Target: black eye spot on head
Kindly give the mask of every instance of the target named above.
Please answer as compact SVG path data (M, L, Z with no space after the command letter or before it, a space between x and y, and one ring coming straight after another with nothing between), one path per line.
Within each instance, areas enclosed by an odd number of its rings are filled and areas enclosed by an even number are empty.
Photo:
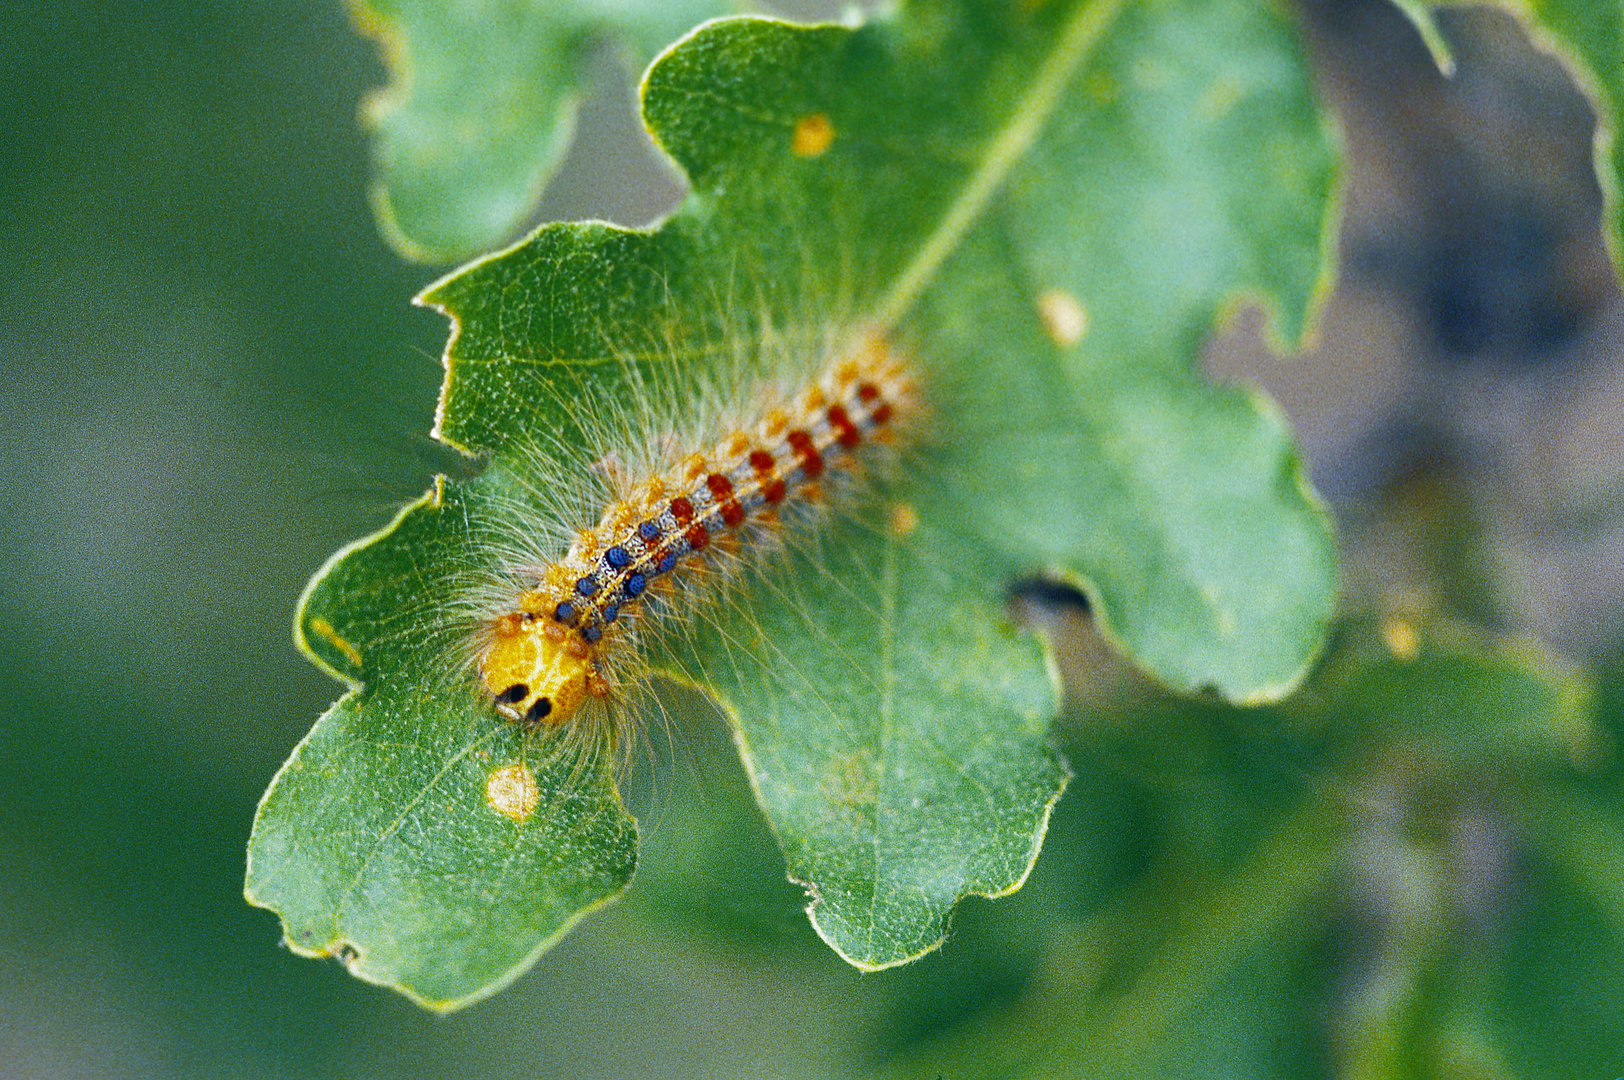
M511 704L516 703L526 697L529 692L528 685L521 683L517 683L510 686L496 697L497 702L503 704Z
M525 721L533 723L538 722L544 718L551 712L552 704L548 698L542 697L532 704L525 714Z

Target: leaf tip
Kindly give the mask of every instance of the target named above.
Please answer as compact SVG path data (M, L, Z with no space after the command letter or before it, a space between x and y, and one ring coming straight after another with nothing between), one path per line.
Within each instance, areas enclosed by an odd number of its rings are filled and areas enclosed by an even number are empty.
M1030 877L1044 844L1054 808L1068 787L1074 774L1067 758L1050 749L1058 774L1052 789L1040 808L1019 873L1005 883L978 887L970 884L960 890L944 911L926 913L911 941L890 951L876 947L876 937L894 945L903 940L897 936L880 934L877 927L871 925L865 939L868 949L860 952L823 917L826 905L824 896L815 883L788 872L787 879L806 890L809 900L805 913L815 932L845 962L861 971L876 972L899 967L916 961L941 948L948 935L952 915L962 901L971 897L993 900L1008 897L1021 889Z

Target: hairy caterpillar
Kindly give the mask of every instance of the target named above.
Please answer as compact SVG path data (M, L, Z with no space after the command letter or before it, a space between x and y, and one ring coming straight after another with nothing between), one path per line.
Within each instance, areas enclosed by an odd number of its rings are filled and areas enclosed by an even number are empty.
M755 422L734 429L713 446L672 454L673 464L646 477L622 477L620 497L607 504L595 527L581 530L556 560L534 568L512 606L485 620L477 661L482 685L500 716L530 728L561 728L589 703L612 695L616 655L632 646L632 630L653 604L669 610L690 602L722 551L749 552L800 512L821 502L827 479L853 474L864 465L865 446L888 444L918 416L919 404L913 376L902 355L877 334L864 334L800 389L764 405Z

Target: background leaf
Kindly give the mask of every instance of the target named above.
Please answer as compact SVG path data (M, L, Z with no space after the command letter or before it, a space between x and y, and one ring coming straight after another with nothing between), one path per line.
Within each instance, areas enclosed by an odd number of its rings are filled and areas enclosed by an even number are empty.
M510 724L493 724L488 705L448 665L444 628L425 628L420 620L445 613L424 610L422 598L457 589L447 537L465 542L471 489L446 496L437 488L385 530L338 558L307 594L298 617L306 651L362 686L328 711L283 767L260 805L249 850L248 899L280 912L290 947L305 955L341 957L354 975L400 989L431 1009L459 1008L504 986L578 918L618 893L632 877L637 833L614 788L612 754L589 760L539 755Z
M613 40L644 62L660 48L703 19L740 9L726 0L509 0L471 5L435 0L352 0L356 26L378 41L390 71L390 85L370 96L363 114L375 137L374 207L382 233L403 256L423 262L448 262L473 256L507 241L528 221L570 142L578 103L588 84L592 51Z
M1323 670L1289 704L1264 711L1160 702L1110 728L1087 726L1070 731L1081 777L1072 786L1096 808L1135 794L1136 812L1110 825L1140 858L1113 881L1105 859L1067 868L1052 882L1047 857L1033 877L1045 919L1031 978L1010 1001L919 1041L881 1073L888 1076L1109 1077L1136 1070L1158 1076L1299 1076L1502 1075L1510 1062L1538 1073L1584 1061L1601 1068L1616 1048L1606 1043L1601 990L1616 981L1616 948L1599 944L1601 912L1616 912L1620 893L1606 858L1618 843L1617 829L1577 793L1554 753L1582 753L1597 740L1584 687L1545 662L1447 627L1419 636L1416 654L1388 652L1367 624L1346 625ZM1563 950L1592 949L1572 1023L1549 1003L1560 998L1551 969L1534 955L1542 933ZM1056 815L1061 845L1070 840L1069 797ZM1500 830L1503 813L1518 815L1527 838ZM1088 903L1067 902L1063 889L1094 887ZM1524 860L1532 873L1514 885L1508 861ZM1523 971L1539 971L1536 986L1522 983ZM1096 835L1108 818L1083 826Z

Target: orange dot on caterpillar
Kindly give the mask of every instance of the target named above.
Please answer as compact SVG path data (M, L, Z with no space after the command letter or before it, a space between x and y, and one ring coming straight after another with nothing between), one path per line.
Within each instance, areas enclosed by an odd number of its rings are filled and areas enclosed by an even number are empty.
M653 596L668 605L681 602L685 584L703 577L720 549L735 552L748 545L749 529L778 525L782 509L822 500L825 475L858 470L864 446L887 442L918 407L912 377L903 359L880 338L865 335L856 349L838 356L817 378L759 410L757 422L729 433L708 453L691 451L672 454L674 464L661 475L626 479L633 496L606 506L597 527L580 531L567 553L539 571L513 607L488 621L479 661L480 677L501 716L527 726L554 728L567 724L589 701L608 697L613 690L609 662Z

